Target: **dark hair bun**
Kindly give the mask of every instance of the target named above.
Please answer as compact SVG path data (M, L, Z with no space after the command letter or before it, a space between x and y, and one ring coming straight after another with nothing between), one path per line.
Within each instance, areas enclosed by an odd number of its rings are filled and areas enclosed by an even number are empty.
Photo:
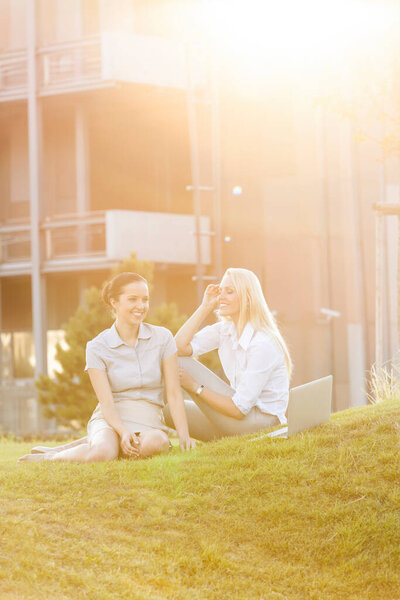
M124 272L117 275L109 282L105 285L102 291L102 298L105 303L109 306L111 306L111 299L117 300L122 293L125 286L131 283L138 282L142 282L148 285L146 279L140 275L135 273L129 272Z
M110 299L110 295L111 281L104 286L104 287L102 291L102 298L105 304L111 306Z

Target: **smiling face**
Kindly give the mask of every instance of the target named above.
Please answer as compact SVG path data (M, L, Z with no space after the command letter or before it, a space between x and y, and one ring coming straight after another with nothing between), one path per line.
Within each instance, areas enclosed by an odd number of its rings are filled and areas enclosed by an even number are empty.
M124 286L122 292L117 299L111 298L110 302L115 312L119 322L129 326L138 326L146 317L149 307L149 293L147 285L141 281L135 281Z
M223 278L220 284L219 310L219 314L223 317L228 317L236 322L239 316L240 310L240 303L238 294L233 284L233 281L230 275L226 274Z

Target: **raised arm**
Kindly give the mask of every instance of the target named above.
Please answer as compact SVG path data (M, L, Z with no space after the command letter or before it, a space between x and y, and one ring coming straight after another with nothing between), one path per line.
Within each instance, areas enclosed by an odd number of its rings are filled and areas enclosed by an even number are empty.
M126 455L130 455L139 456L139 443L135 436L130 432L128 428L124 426L115 406L106 372L100 369L92 368L88 368L88 372L90 380L100 405L104 417L107 422L116 432L120 438L120 444L123 451Z
M210 284L206 288L202 302L197 309L179 330L175 336L179 356L191 356L192 352L191 341L203 322L218 305L220 291L218 285Z
M170 412L179 438L180 446L182 450L188 450L195 446L194 441L190 438L189 433L185 410L183 397L179 382L178 363L177 355L176 353L162 361L162 365L164 377L166 393Z

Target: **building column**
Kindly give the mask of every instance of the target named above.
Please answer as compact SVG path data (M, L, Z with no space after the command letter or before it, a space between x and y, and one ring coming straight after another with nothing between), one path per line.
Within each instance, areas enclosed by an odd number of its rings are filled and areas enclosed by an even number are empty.
M87 125L86 118L82 106L78 105L75 112L75 141L76 163L76 206L78 214L88 212L90 205L90 192L89 169L89 149Z
M1 277L0 280L0 386L2 385L3 381L3 347L1 337L3 327L2 310L2 294L3 282Z
M77 232L78 238L78 251L80 255L86 254L88 247L88 241L89 237L87 229L88 226L84 224L84 215L90 210L90 191L89 168L89 152L88 135L86 117L83 109L81 105L77 105L75 113L75 137L76 193L76 211L77 215L82 215L82 222L78 224Z
M343 139L345 183L344 198L347 215L346 256L346 286L347 308L347 339L350 394L350 406L360 406L367 403L365 391L366 363L366 346L365 339L366 313L364 291L364 274L361 237L361 226L359 176L359 167L355 144L354 131L351 123L347 122L343 124Z
M88 132L86 116L82 105L77 105L75 111L75 155L76 159L75 163L76 167L76 211L78 215L83 215L90 211L90 182L89 159L89 151ZM82 223L78 225L78 251L80 255L84 255L88 250L88 242L89 237L87 229L88 225ZM87 289L87 283L85 275L81 274L78 278L79 294L79 300L80 304L84 303L85 290Z
M323 304L320 308L334 309L333 301L332 278L331 233L331 211L329 189L329 181L327 147L327 117L325 108L322 105L317 112L316 124L317 138L317 150L319 174L319 209L321 240L321 248L320 297ZM328 318L325 323L326 333L326 349L328 369L328 373L333 373L335 368L334 343L334 333L333 318ZM335 394L336 388L334 381L333 392L333 406L336 406Z
M27 50L28 84L28 128L29 150L29 182L31 253L32 268L31 273L32 297L32 315L35 356L35 378L41 373L47 373L46 323L45 312L46 307L45 296L45 279L41 272L40 216L40 179L42 135L40 107L37 94L36 55L36 25L35 0L27 0ZM40 417L39 406L37 402L35 413L35 421L33 429L39 432L40 424Z

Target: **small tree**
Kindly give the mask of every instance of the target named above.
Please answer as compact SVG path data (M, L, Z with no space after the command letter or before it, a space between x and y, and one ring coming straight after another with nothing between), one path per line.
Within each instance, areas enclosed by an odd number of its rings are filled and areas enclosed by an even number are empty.
M84 370L85 364L85 351L87 342L103 330L111 326L113 319L111 311L107 310L101 297L101 288L92 287L85 292L84 304L78 307L75 313L64 327L65 335L65 344L57 344L56 349L56 358L61 366L61 370L56 372L54 378L43 375L39 376L36 385L39 392L39 400L44 407L44 415L49 418L56 418L58 423L79 428L86 423L95 406L97 401L88 377ZM172 303L156 307L150 314L147 320L151 323L164 326L176 333L187 317L179 315L177 306ZM111 271L111 277L125 271L137 272L148 280L150 289L152 285L154 265L146 261L139 261L133 253L132 255Z

